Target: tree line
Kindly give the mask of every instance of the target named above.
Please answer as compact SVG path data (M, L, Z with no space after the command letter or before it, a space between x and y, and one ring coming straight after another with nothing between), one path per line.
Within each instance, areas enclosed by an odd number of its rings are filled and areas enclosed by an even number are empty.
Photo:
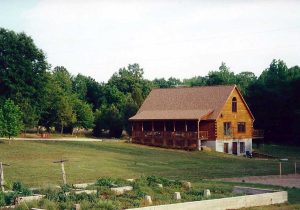
M131 127L128 118L134 115L149 93L154 88L174 88L180 86L199 86L214 85L237 84L242 92L256 119L255 124L256 128L264 129L266 139L282 143L296 143L300 136L300 67L296 66L290 68L281 60L273 60L270 65L262 73L259 77L250 71L246 71L236 74L227 67L223 62L218 69L209 72L207 76L198 76L181 80L173 77L167 78L157 78L151 81L144 78L144 70L137 64L131 64L126 67L121 68L111 76L107 82L97 82L92 78L81 74L73 75L63 66L52 67L47 61L45 53L35 45L31 37L23 33L19 33L1 28L0 35L0 135L8 136L4 125L8 123L5 109L15 110L14 115L19 116L17 120L19 125L17 130L25 131L34 127L45 127L49 132L55 130L61 133L73 133L76 128L93 129L94 136L100 136L107 132L110 137L120 137L124 130L131 134Z

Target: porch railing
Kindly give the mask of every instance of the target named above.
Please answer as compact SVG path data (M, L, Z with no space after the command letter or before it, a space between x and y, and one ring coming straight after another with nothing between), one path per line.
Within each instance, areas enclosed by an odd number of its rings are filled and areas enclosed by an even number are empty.
M190 131L184 132L186 131L173 131L175 132L169 131L133 131L132 136L132 138L153 138L151 137L158 138L174 138L178 139L180 138L193 139L197 140L198 138L198 133L196 132ZM199 139L208 139L208 131L199 131Z

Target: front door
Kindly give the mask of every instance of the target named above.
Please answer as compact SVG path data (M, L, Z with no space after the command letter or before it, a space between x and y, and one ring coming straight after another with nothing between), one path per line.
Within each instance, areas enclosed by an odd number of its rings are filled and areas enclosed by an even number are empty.
M233 142L232 145L232 153L236 155L237 155L237 142Z
M224 143L224 153L228 153L228 143Z

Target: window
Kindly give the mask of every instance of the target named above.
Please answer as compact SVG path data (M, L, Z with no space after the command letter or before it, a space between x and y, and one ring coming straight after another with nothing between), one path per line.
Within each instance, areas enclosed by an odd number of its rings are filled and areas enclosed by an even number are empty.
M244 122L239 122L237 123L238 133L245 133L246 131L246 123Z
M231 134L231 122L224 122L224 135L226 136L230 136Z
M236 97L233 97L232 102L232 112L237 112L237 101Z
M240 142L240 153L245 153L245 143L244 142Z

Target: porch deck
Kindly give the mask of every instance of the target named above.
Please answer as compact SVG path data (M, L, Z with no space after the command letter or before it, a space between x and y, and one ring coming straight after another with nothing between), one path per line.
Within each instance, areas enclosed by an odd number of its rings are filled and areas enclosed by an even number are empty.
M182 148L190 150L194 150L198 148L198 140L204 140L208 139L208 131L201 131L197 132L187 131L133 131L132 136L132 142L135 143L139 143L147 145L163 147L172 148Z

